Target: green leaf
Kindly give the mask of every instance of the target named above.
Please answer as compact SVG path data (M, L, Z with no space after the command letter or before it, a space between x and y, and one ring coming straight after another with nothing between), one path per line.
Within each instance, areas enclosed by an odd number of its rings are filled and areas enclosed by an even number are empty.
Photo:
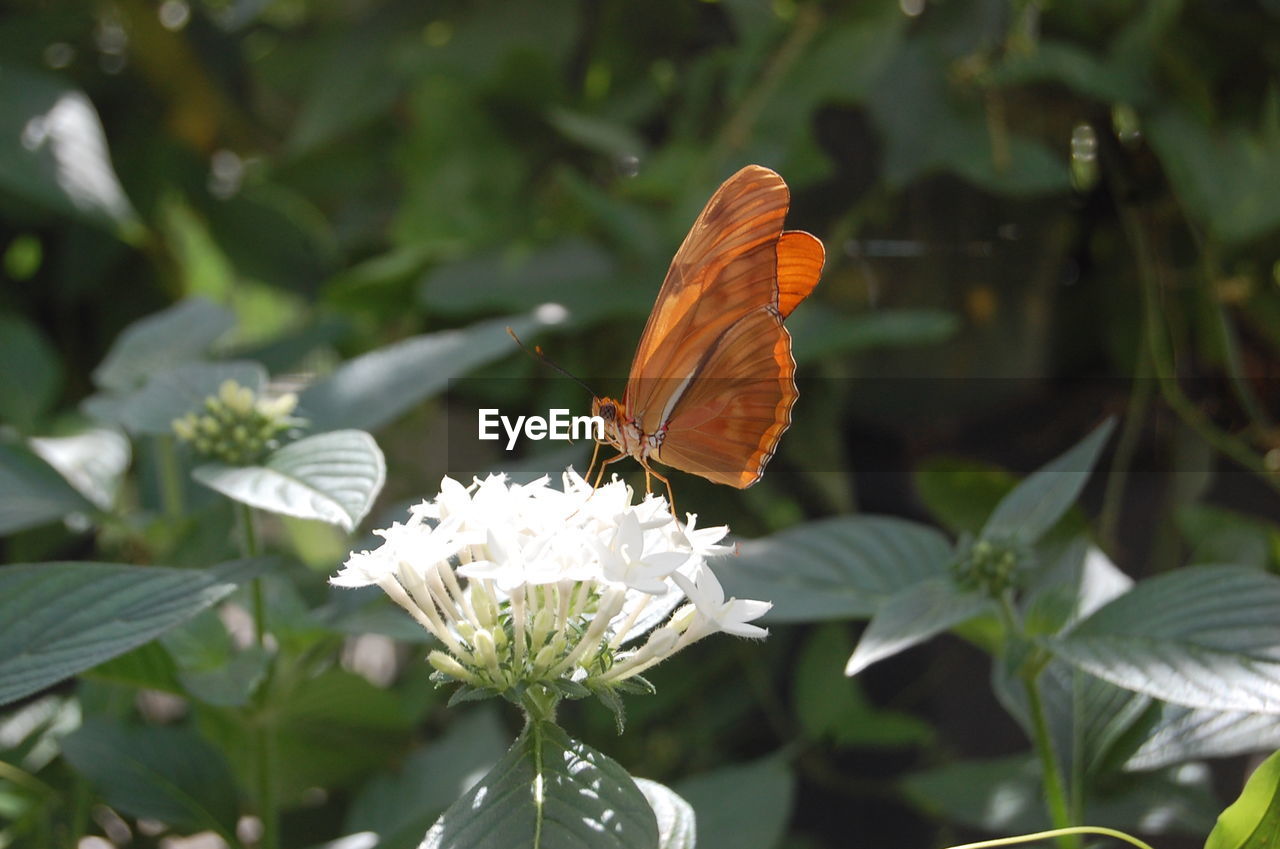
M192 729L183 727L127 726L99 717L90 717L61 743L67 760L100 792L107 803L130 815L158 820L182 831L212 830L233 841L239 812L236 785L223 756Z
M930 527L890 517L848 517L816 521L761 539L742 543L739 557L722 560L717 568L727 595L773 601L774 605L766 620L775 623L798 622L868 616L896 592L921 581L947 574L952 550L945 537Z
M1146 580L1088 617L1068 634L1050 644L1054 652L1084 670L1117 685L1173 703L1214 710L1280 713L1280 660L1275 653L1280 641L1280 578L1248 567L1224 566L1187 567Z
M310 48L316 58L311 64L311 72L287 145L290 155L297 157L359 129L389 112L404 84L404 69L398 59L397 42L411 41L412 26L403 16L385 14L370 15L356 27L327 30L328 39L314 34Z
M1081 442L1045 466L1030 475L1001 500L983 528L981 539L1024 545L1034 544L1064 515L1078 497L1114 425L1114 419L1108 419Z
M831 623L819 627L806 642L796 666L793 700L795 712L807 736L814 740L831 739L841 745L899 746L928 741L933 734L928 724L908 714L875 708L867 699L857 681L843 676L842 669L854 646L844 625Z
M439 738L409 754L396 774L380 773L367 783L351 804L342 828L347 832L371 831L379 835L378 849L416 849L425 833L440 815L503 757L507 737L494 710L482 708L468 711Z
M0 444L0 534L6 534L60 520L72 513L92 511L93 506L47 463L24 448Z
M614 162L630 157L638 159L645 154L646 148L644 140L630 128L618 122L556 106L547 112L547 121L566 139L594 152L608 157Z
M0 187L54 212L73 216L110 230L129 240L139 237L142 227L112 167L103 128L95 109L83 92L66 86L59 78L7 65L0 76L0 101L7 105L0 115Z
M225 665L201 670L180 670L178 676L183 686L184 694L210 705L233 707L246 705L267 674L270 656L263 647L252 645L233 654Z
M115 683L138 689L152 689L179 695L185 694L178 677L178 669L172 657L160 640L153 640L133 650L98 665L84 673L86 678Z
M560 316L549 309L528 316L482 322L460 330L451 330L414 337L374 351L346 362L332 374L310 386L300 397L298 415L307 419L314 429L357 428L374 430L391 421L416 404L443 391L450 380L460 377L485 364L519 350L504 328L509 326L523 337L544 326L555 324Z
M1155 723L1145 734L1141 744L1125 763L1125 769L1150 770L1206 758L1224 757L1270 750L1280 747L1280 725L1273 714L1214 711L1162 703Z
M979 593L959 589L951 578L934 578L904 589L889 598L874 615L845 666L845 675L852 676L874 663L898 653L952 627L968 621L992 609L991 600Z
M1035 40L1033 52L1010 51L1004 61L985 76L987 82L997 85L1021 85L1045 81L1059 83L1075 91L1105 103L1134 103L1145 95L1146 87L1140 76L1121 62L1107 62L1096 57L1088 51L1068 42L1044 38Z
M1280 751L1269 756L1251 775L1238 799L1223 811L1205 843L1205 849L1271 849L1280 843Z
M267 382L267 374L261 366L252 362L219 362L215 363L186 363L151 375L141 388L122 396L98 394L84 401L84 411L96 420L121 425L134 434L169 435L173 434L172 421L191 412L202 413L205 409L204 402L207 397L216 395L224 381L231 380L258 393Z
M914 474L916 490L931 514L946 528L956 534L968 533L976 537L1001 499L1016 486L1017 481L1009 472L975 460L957 457L940 457L928 460L918 466Z
M1256 132L1241 126L1211 128L1184 108L1166 108L1148 119L1146 127L1151 143L1187 214L1201 222L1217 238L1228 244L1248 242L1274 232L1280 225L1280 133L1274 128L1264 128Z
M1101 774L1132 750L1129 731L1150 716L1152 699L1089 675L1059 658L1052 658L1041 671L1038 680L1051 738L1064 774ZM1043 571L1024 606L1027 634L1055 634L1129 590L1133 582L1118 570L1100 550L1089 545L1086 537L1078 537L1076 545L1069 547L1062 561ZM993 686L1000 701L1033 739L1034 733L1021 672L1030 645L1015 642L998 660L993 671Z
M274 737L278 755L275 792L288 804L297 803L310 787L344 788L408 751L415 718L397 693L377 687L357 674L332 668L311 679L287 681L272 677L262 692L271 709L259 714L259 722L246 724L243 711L196 704L201 732L228 757L236 773L247 786L258 782L260 730L265 727Z
M31 438L28 443L32 450L63 476L76 490L101 510L110 511L131 459L131 446L127 438L117 431L104 428L93 428L71 436Z
M1025 833L1049 828L1040 782L1041 770L1036 760L1020 755L998 759L959 761L911 775L901 783L905 795L923 809L949 821L997 833ZM1140 830L1164 833L1203 834L1212 818L1212 794L1207 790L1204 772L1170 771L1159 773L1130 774L1122 779L1086 785L1083 821L1129 831Z
M781 842L794 803L795 781L784 760L768 757L749 764L724 768L683 781L676 787L679 793L693 808L697 817L699 849L773 849Z
M1078 769L1082 775L1100 775L1114 762L1111 756L1113 749L1123 741L1125 735L1148 715L1153 701L1148 697L1119 687L1088 674L1058 659L1054 659L1041 671L1038 680L1052 742L1062 770L1068 776ZM994 671L994 689L1002 704L1027 732L1030 739L1034 733L1019 667L1022 656L1014 654L1000 660Z
M262 466L237 467L220 464L205 464L193 470L194 479L232 499L257 508L294 517L324 521L351 531L366 515L385 481L385 460L374 439L364 431L344 430L311 436L289 444L272 453Z
M634 312L647 306L639 292L617 284L618 271L611 255L595 243L572 237L527 255L508 252L484 255L439 267L428 273L420 284L419 299L428 309L456 314L471 314L499 309L510 311L529 311L549 302L563 307L574 322L583 323L611 314ZM644 300L653 297L644 292Z
M215 342L235 325L235 316L228 310L202 298L191 298L133 323L117 337L102 362L93 372L93 380L99 388L121 392L133 390L142 384L147 377L186 362L201 359Z
M635 782L653 809L657 821L659 836L657 849L696 849L696 817L692 806L671 789L657 782L642 778L635 778Z
M1055 155L1039 141L1010 133L1006 127L996 139L977 98L968 100L955 96L948 80L949 57L927 39L908 40L892 59L884 65L867 98L869 114L884 137L884 177L895 190L936 171L952 172L981 187L1004 194L1023 196L1066 191L1071 186L1065 157ZM920 132L921 127L931 127L931 132Z
M1229 563L1265 569L1273 565L1280 550L1280 527L1270 522L1234 511L1203 504L1187 504L1177 511L1176 517L1178 528L1192 547L1191 563Z
M13 701L141 645L228 595L246 570L263 561L234 561L218 569L199 571L100 563L68 562L12 565L0 570L0 704Z
M41 419L45 417L57 399L63 380L63 371L57 353L36 326L21 315L0 315L0 419L27 433L34 430Z
M958 761L910 775L901 782L904 795L923 810L952 821L998 833L1014 833L1036 831L1048 825L1040 795L1040 773L1038 765L1029 758L1022 755L998 759Z
M536 849L574 849L585 846L601 849L651 849L659 843L655 813L631 777L614 760L568 736L553 723L531 723L499 763L441 816L422 841L421 849L507 849L521 846Z
M878 309L853 315L839 315L830 311L802 310L787 322L793 337L793 353L798 364L808 364L834 355L882 348L913 347L942 343L954 336L960 325L957 315L939 310Z

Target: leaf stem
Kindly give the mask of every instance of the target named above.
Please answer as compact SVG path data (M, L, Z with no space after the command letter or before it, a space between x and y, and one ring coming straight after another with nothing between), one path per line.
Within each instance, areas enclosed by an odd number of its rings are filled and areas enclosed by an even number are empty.
M1124 494L1151 397L1151 353L1144 340L1139 342L1134 381L1112 465L1106 481L1103 505L1099 522L1099 536L1108 544L1114 546L1122 507Z
M1182 391L1175 370L1173 343L1162 320L1160 294L1162 290L1159 266L1155 263L1151 247L1148 241L1144 222L1139 212L1122 204L1118 208L1125 232L1133 251L1143 295L1144 313L1144 330L1155 377L1165 402L1185 424L1214 449L1256 475L1273 489L1280 490L1280 478L1269 470L1262 459L1245 441L1217 427Z
M1154 849L1149 844L1124 832L1109 828L1097 826L1073 826L1065 828L1058 828L1011 837L1001 838L956 845L946 849L990 849L1051 838L1058 838L1086 834L1091 834L1111 837L1128 843L1140 849Z
M1064 831L1059 837L1059 844L1065 849L1078 849L1080 842L1070 830L1071 826L1070 809L1065 788L1062 781L1061 768L1050 736L1046 714L1039 686L1039 670L1033 673L1025 674L1023 679L1028 701L1028 710L1033 728L1035 746L1041 763L1046 800L1051 818L1057 829Z
M258 849L278 849L280 842L279 800L277 793L277 757L275 732L259 705L254 750L255 764L259 794L257 802L263 830ZM260 545L256 529L253 508L237 501L242 536L241 547L245 557L257 557L260 552ZM257 646L265 648L266 626L266 612L262 579L256 576L251 583L251 591L255 636Z
M263 719L260 714L259 720L262 724L257 728L255 752L259 792L258 804L262 827L262 833L259 843L259 849L278 849L280 844L279 831L279 800L277 794L276 757L275 736L268 720Z
M184 511L183 486L174 438L166 435L157 437L153 443L155 447L159 488L162 507L166 516L171 517L181 516Z
M253 509L244 503L237 503L242 533L242 550L245 557L257 557L261 551L256 530ZM254 577L251 587L253 615L256 643L261 647L265 647L265 621L266 615L263 588L261 578Z
M1068 796L1063 783L1061 768L1053 746L1044 705L1039 686L1039 677L1044 667L1044 659L1033 657L1021 666L1020 675L1026 692L1035 748L1042 767L1042 778L1047 806L1056 830L1064 830L1059 841L1063 849L1079 849L1080 842L1067 832L1072 826ZM998 609L1006 631L1006 641L1023 635L1020 621L1010 590L1000 594Z

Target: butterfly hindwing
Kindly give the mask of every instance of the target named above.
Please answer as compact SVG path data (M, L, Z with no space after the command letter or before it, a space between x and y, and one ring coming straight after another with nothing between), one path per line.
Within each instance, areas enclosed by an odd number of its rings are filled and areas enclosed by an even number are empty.
M741 489L757 481L790 422L790 411L798 394L793 379L795 366L790 349L790 339L778 310L766 305L741 318L715 341L694 378L688 382L672 405L661 444L652 456L659 462Z

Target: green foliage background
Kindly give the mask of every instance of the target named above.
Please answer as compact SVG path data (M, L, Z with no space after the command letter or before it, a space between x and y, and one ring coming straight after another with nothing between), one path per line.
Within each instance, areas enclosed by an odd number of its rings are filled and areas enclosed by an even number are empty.
M678 504L749 538L855 510L931 520L953 534L974 533L1013 478L1058 454L1110 412L1125 419L1084 500L1099 542L1135 578L1198 561L1276 568L1280 415L1280 4L1256 3L981 0L481 3L113 0L88 5L17 0L0 23L0 413L6 474L66 509L6 520L6 562L89 559L192 567L236 557L231 507L190 483L183 517L166 516L158 439L138 439L129 484L95 513L17 448L22 438L76 433L91 416L107 347L132 322L194 295L230 308L233 328L208 335L222 358L256 360L276 379L301 385L373 350L400 350L404 364L356 405L350 384L310 395L317 424L371 429L387 457L388 484L370 522L353 538L300 519L269 522L265 541L282 559L269 599L281 641L305 659L270 721L291 731L282 795L288 846L306 846L390 821L409 846L455 795L463 764L491 763L513 717L444 708L414 653L404 653L391 686L370 683L333 659L345 636L365 630L415 637L388 608L340 618L323 581L367 528L388 524L405 501L434 493L441 475L585 461L585 451L538 461L461 445L478 405L586 410L586 396L510 346L501 328L512 323L600 393L620 394L635 341L673 251L710 191L739 166L756 161L782 173L794 193L788 225L818 234L829 254L821 286L790 322L803 378L794 424L761 484L742 493L676 473ZM916 846L1015 823L971 817L976 789L1016 781L992 759L1027 747L985 686L981 628L883 665L854 684L838 675L856 632L840 624L777 627L765 645L710 641L656 671L657 696L629 700L629 733L617 739L607 711L572 705L565 724L634 773L672 784L700 809L700 846L789 847ZM141 656L76 684L86 714L128 716ZM239 764L243 728L207 713L171 729ZM1202 835L1227 799L1145 789L1161 801L1180 800L1173 830ZM47 768L51 786L102 780L84 742ZM230 656L213 628L167 650L217 670ZM190 831L208 822L161 805L143 812ZM730 795L750 801L748 815L708 819ZM568 310L554 326L531 313L547 302ZM1240 763L1227 762L1218 775L1234 797Z

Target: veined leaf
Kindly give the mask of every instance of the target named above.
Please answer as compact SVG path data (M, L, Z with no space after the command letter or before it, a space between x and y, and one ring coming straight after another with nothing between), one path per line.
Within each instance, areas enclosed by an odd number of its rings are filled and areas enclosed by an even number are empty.
M0 570L0 704L11 702L145 643L229 594L256 561L233 561L222 568L201 571L102 563L64 562L12 565Z
M351 531L366 515L385 480L385 460L373 437L363 431L345 430L311 436L285 446L271 454L263 465L238 467L221 464L206 464L193 469L195 479L231 498L254 507L295 517L325 521Z
M568 736L553 723L531 723L498 765L441 816L422 841L421 849L508 849L515 846L536 849L571 849L588 846L598 849L651 849L659 844L655 812L632 778L614 760Z
M1179 569L1141 582L1088 617L1064 637L1050 643L1054 652L1082 669L1119 686L1177 704L1214 710L1280 714L1280 578L1252 568L1231 566L1199 566Z

